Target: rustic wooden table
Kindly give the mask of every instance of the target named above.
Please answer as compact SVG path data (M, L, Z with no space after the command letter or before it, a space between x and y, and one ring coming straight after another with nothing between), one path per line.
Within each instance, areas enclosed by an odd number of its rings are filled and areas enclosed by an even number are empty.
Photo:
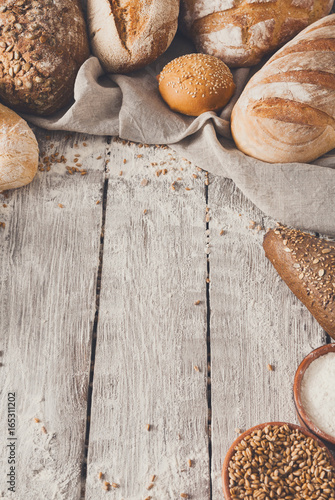
M223 500L220 477L223 458L237 431L270 420L296 422L292 391L294 372L305 354L329 340L312 316L288 289L265 258L262 248L264 230L276 224L250 203L229 179L211 177L166 147L129 144L118 139L36 131L41 151L41 170L29 186L0 195L1 310L0 425L0 498L22 500L178 499L182 493L195 500ZM9 491L10 458L14 453L15 492ZM15 392L15 419L7 404ZM104 491L104 480L115 484ZM7 420L14 424L11 437Z

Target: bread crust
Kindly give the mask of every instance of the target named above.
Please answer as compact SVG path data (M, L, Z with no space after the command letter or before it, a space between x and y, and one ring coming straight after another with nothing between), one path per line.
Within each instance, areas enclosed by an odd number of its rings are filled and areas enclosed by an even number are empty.
M159 90L163 98L172 110L191 116L198 116L202 113L208 111L219 111L226 105L232 96L236 87L234 83L232 74L227 66L219 59L209 55L196 53L182 56L171 61L164 67L158 78L159 84Z
M37 171L39 154L38 145L34 134L26 122L12 110L0 104L0 191L21 187L31 182Z
M194 41L197 50L219 57L230 67L242 67L252 66L260 62L263 56L272 52L295 36L298 32L330 12L334 0L213 0L209 2L205 0L181 0L181 13L180 18L183 31Z
M93 54L97 56L106 72L117 73L126 73L139 69L152 62L164 52L172 42L177 29L179 9L179 0L130 0L88 0L87 7L89 36Z
M266 256L271 262L281 277L296 296L308 309L326 332L335 339L335 242L318 238L307 233L280 225L275 229L269 231L264 237L263 246Z
M256 158L270 163L299 162L310 162L335 148L335 13L318 21L306 29L276 53L249 81L233 109L231 119L231 128L233 137L238 148L245 153Z
M84 18L78 0L7 0L0 3L0 96L4 103L21 112L39 115L49 115L65 106L72 99L75 77L80 66L89 55L89 49Z

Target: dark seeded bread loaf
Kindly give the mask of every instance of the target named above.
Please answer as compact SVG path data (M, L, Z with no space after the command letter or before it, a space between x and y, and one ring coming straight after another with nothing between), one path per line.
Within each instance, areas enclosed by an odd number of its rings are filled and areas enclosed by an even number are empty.
M263 246L266 256L271 262L281 277L297 297L308 309L328 334L335 339L335 242L325 240L297 230L280 226L265 235Z
M48 115L58 110L67 104L72 99L74 82L78 69L89 55L89 49L84 18L78 0L2 0L0 4L0 97L3 103L18 111L41 115Z

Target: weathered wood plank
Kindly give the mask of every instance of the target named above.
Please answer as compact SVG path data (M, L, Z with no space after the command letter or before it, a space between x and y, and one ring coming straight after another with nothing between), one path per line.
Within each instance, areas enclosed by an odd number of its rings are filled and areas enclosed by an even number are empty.
M75 500L80 498L81 482L81 469L84 452L87 392L90 363L91 335L95 312L95 300L102 212L102 206L95 203L100 200L104 179L104 157L107 144L104 138L67 137L65 133L54 133L47 139L48 133L37 131L40 146L47 168L53 153L55 161L63 156L67 159L66 163L51 163L50 171L39 172L33 182L27 187L9 192L7 198L0 196L0 220L6 223L5 229L0 229L0 264L1 268L0 295L1 366L0 371L0 498L19 500ZM9 469L7 443L7 394L10 390L16 392L16 493L10 493L7 488L6 475ZM77 159L78 168L87 170L87 175L66 173L66 165L75 166L75 154L79 155Z
M95 365L86 493L86 500L104 499L103 480L118 484L119 488L112 488L114 499L140 500L149 496L153 499L177 499L183 491L200 500L209 499L209 469L207 423L206 376L206 277L204 176L181 160L174 160L174 154L167 150L152 148L122 147L117 143L112 143L105 234L101 297ZM166 175L155 176L155 171L167 169ZM102 481L98 477L99 471L104 474ZM156 476L149 491L152 475ZM175 191L170 186L176 180ZM193 460L191 468L188 464L189 459Z
M211 245L210 262L211 350L212 454L213 500L221 500L223 496L221 488L221 467L226 452L236 436L235 428L245 429L262 422L278 420L296 423L296 419L292 391L295 370L304 356L325 341L324 333L312 316L291 292L265 257L262 247L264 231L257 232L257 225L273 226L275 222L262 217L262 213L253 206L229 180L214 178L209 185L209 205L211 209L210 234ZM255 221L255 229L249 228L250 221ZM267 370L267 364L273 365L274 371ZM223 228L225 234L219 235Z

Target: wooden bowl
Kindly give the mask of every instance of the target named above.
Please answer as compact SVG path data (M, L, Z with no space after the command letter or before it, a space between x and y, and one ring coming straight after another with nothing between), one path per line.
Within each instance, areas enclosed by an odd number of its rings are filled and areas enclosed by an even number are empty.
M230 493L229 484L229 464L232 457L235 453L235 448L245 437L253 432L264 428L269 425L275 426L279 426L288 425L290 429L294 430L298 429L301 432L308 437L313 438L318 445L326 451L329 457L331 465L335 468L335 459L327 447L320 439L307 429L303 427L297 425L284 422L269 422L267 423L259 424L242 433L233 443L230 447L226 455L223 463L222 474L222 482L223 492L226 500L231 500L232 498Z
M335 446L335 437L329 435L318 428L312 421L307 414L303 405L301 395L301 386L303 377L307 369L314 360L330 352L335 352L335 343L324 345L314 350L303 359L297 370L295 375L293 388L294 398L298 418L301 424L319 438L324 441L330 444L333 450Z

